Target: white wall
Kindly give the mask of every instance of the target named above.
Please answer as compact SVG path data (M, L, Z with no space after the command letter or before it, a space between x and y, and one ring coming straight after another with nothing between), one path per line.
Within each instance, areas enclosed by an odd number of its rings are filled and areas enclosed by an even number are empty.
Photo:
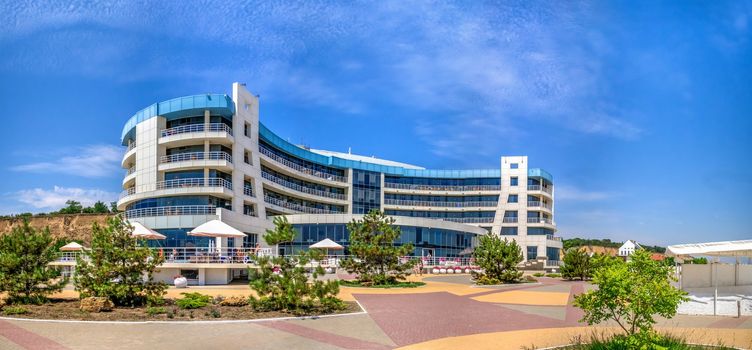
M232 276L231 275L231 269L227 268L214 269L212 268L206 268L205 271L205 277L204 284L209 285L215 285L228 284L231 280Z
M717 286L733 286L752 285L752 265L719 264L715 264L717 276ZM689 288L712 287L714 286L711 273L711 269L715 265L711 264L687 264L682 266L682 271L681 282L682 288Z

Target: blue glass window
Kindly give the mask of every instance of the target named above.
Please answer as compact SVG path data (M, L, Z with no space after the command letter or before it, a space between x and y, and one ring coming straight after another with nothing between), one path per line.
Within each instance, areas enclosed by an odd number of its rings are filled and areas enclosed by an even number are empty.
M508 197L508 203L517 203L518 201L518 195L514 194L510 194Z
M502 227L501 230L501 235L518 235L518 227Z
M510 181L510 185L513 186L517 186L518 184L518 177L511 177Z
M534 260L537 258L538 248L537 246L527 246L527 260Z
M510 166L511 169L517 169L519 168L519 164L517 163L511 163Z

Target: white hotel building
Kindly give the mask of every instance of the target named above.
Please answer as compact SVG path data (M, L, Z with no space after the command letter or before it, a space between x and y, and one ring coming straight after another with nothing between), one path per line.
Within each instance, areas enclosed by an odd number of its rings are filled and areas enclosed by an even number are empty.
M478 170L431 170L412 165L350 154L310 149L291 144L267 129L259 120L259 99L247 91L243 84L234 83L232 95L208 94L182 97L154 104L140 111L128 120L122 132L122 144L127 147L121 164L126 171L122 184L124 190L117 204L129 220L136 221L167 236L166 240L158 242L168 259L159 274L165 280L178 273L187 275L200 284L222 284L245 275L245 264L234 260L220 265L188 256L210 246L235 251L256 246L265 230L272 227L272 216L285 214L298 232L294 242L280 246L281 254L291 254L327 237L344 246L347 255L348 233L344 224L374 208L394 217L402 232L401 243L413 242L415 256L455 257L474 244L476 236L491 233L515 240L520 244L526 259L548 260L552 266L558 262L562 242L555 234L553 177L543 169L530 167L526 156L501 157L497 168ZM216 239L186 235L193 227L217 218L247 234L246 239Z

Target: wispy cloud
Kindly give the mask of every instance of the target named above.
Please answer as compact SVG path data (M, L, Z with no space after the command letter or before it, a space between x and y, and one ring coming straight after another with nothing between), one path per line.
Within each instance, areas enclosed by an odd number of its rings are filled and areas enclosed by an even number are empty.
M90 206L99 200L108 203L117 200L117 194L99 189L90 189L54 186L52 189L47 189L37 188L18 191L12 196L19 202L37 209L56 210L64 206L67 200L74 200L80 202L85 206Z
M93 145L89 146L79 147L67 150L66 155L54 155L59 159L24 164L11 167L12 170L20 172L64 174L91 178L112 176L118 173L123 152L121 147L109 145Z
M576 202L602 201L612 199L619 196L618 193L599 191L591 191L582 189L568 185L557 185L555 191L556 201Z

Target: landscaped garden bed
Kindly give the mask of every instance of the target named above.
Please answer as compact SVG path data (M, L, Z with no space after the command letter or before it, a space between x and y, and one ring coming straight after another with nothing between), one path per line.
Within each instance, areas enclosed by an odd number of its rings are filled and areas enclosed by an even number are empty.
M98 321L190 321L223 320L244 320L270 318L306 316L349 313L362 311L356 302L344 302L345 307L341 310L329 311L314 309L302 314L283 311L256 311L250 305L238 306L222 306L219 298L215 298L212 304L194 309L184 309L179 307L173 299L165 299L165 305L152 307L114 307L111 311L93 312L85 312L80 309L80 301L76 299L51 299L46 303L39 305L23 305L5 306L0 314L5 317L11 317L36 319L75 320Z
M339 282L341 286L348 287L371 288L415 288L420 287L426 284L423 282L419 282L399 281L392 284L378 284L366 283L360 282L356 280L340 280Z

